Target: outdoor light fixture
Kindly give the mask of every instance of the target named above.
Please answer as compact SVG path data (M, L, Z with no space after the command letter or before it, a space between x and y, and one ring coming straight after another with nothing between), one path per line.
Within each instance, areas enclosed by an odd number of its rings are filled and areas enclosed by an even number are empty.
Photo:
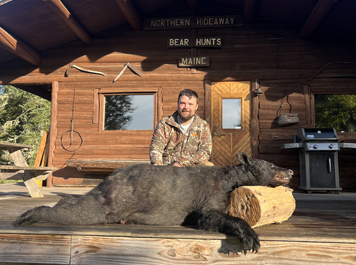
M259 87L255 89L255 93L258 95L263 94L263 92L261 88Z
M256 79L255 83L256 85L256 89L253 91L258 95L264 94L263 93L263 92L260 86L259 87L259 83L257 79Z

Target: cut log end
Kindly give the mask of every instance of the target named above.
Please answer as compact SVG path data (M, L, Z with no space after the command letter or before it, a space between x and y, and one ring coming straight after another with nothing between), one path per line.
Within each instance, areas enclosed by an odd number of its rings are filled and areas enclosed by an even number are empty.
M262 186L243 186L233 191L230 195L230 202L229 213L230 215L244 219L252 227L258 227L264 225L275 223L280 223L287 220L294 212L296 205L295 200L292 194L292 189L281 186L273 188Z

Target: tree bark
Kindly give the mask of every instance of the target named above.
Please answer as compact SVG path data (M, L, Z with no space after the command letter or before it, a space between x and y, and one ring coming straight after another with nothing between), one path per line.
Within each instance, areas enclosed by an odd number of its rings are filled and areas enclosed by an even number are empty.
M230 196L230 201L229 214L233 216L243 218L252 227L256 227L268 224L276 223L280 223L288 219L293 213L296 207L295 199L292 194L292 189L281 186L273 188L262 186L242 186L232 192Z

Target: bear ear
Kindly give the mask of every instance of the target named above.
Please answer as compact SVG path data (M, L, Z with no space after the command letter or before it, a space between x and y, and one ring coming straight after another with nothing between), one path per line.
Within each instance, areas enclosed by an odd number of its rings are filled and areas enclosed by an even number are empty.
M251 164L251 162L247 154L243 152L238 152L236 155L240 163L245 165L247 164Z

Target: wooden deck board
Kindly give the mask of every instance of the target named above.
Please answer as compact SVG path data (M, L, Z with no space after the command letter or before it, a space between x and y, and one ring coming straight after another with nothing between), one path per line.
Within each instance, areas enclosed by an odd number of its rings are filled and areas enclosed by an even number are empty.
M271 225L255 228L261 239L261 247L258 253L248 253L244 256L239 242L234 237L219 233L208 232L180 226L174 227L112 224L108 225L78 226L58 226L46 223L39 223L22 227L12 227L12 221L22 212L35 206L44 205L53 205L65 194L81 195L87 192L91 188L51 188L43 187L44 198L31 199L27 194L25 188L18 184L6 187L0 184L0 264L8 262L18 263L77 264L205 264L213 263L218 264L308 264L312 263L325 264L356 264L356 193L326 194L308 194L294 193L297 203L297 209L290 219L280 224Z

